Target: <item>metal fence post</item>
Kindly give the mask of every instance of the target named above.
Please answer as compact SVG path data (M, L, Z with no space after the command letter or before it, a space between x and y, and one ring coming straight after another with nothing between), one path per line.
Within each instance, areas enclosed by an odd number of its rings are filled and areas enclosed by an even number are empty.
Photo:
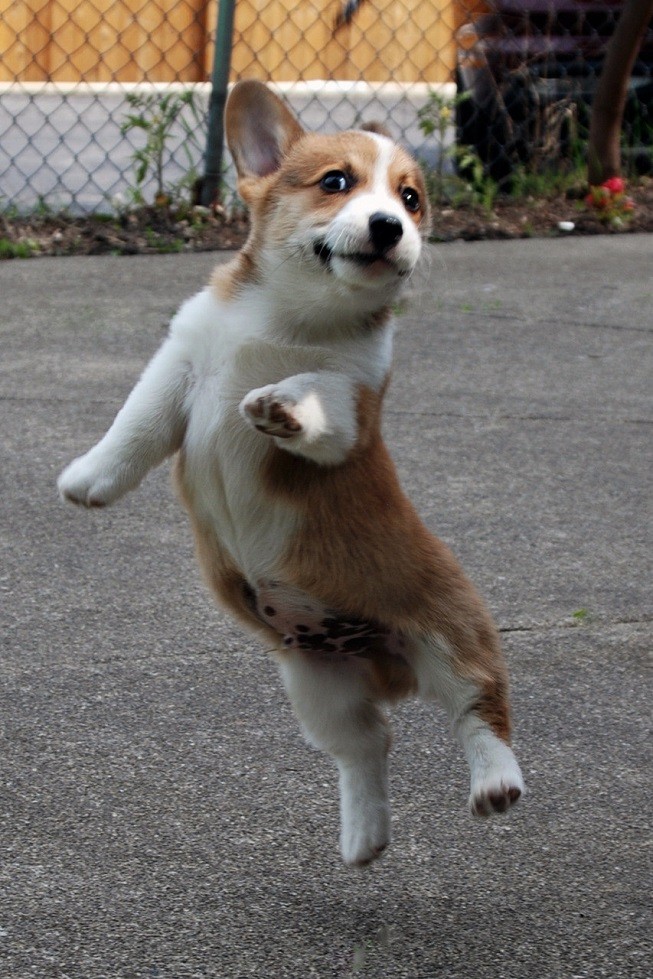
M205 206L211 206L219 199L222 164L224 133L223 119L229 80L231 58L235 0L219 0L219 7L213 68L211 82L212 86L209 104L207 139L201 197L201 203Z

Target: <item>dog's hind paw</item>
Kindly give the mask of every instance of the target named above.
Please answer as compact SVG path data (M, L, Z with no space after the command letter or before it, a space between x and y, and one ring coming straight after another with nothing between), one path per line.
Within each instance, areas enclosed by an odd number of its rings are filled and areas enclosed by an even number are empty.
M389 810L385 807L380 807L376 813L369 815L364 822L356 819L348 820L342 829L340 842L343 861L350 866L359 867L366 866L381 856L389 844L391 835Z
M500 783L494 786L490 786L470 796L470 808L473 815L480 817L484 817L505 812L518 801L522 794L522 788L518 785Z
M523 793L524 787L523 779L517 763L513 758L512 763L500 768L490 769L484 773L482 777L472 779L471 790L469 804L471 812L474 816L485 817L506 812L510 808L517 802Z
M240 404L240 413L249 424L264 434L280 438L290 438L301 433L303 427L296 414L296 403L283 394L276 386L271 385L251 391Z

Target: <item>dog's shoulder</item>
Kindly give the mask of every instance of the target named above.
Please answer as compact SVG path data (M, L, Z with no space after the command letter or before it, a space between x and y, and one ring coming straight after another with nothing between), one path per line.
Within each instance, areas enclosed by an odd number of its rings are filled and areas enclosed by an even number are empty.
M210 284L184 302L170 323L170 337L178 346L182 357L200 373L209 371L222 364L233 361L240 349L244 346L262 341L266 328L264 310L256 308L256 303L234 300L224 301Z

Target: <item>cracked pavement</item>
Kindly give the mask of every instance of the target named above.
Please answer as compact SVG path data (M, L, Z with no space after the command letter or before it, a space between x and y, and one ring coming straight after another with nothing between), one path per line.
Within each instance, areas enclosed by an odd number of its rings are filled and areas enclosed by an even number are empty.
M0 778L0 974L12 979L239 979L245 977L404 979L649 979L653 952L650 927L651 689L651 385L653 309L653 236L621 236L432 246L412 286L413 296L401 316L384 428L404 484L428 525L451 545L486 598L502 631L512 679L516 747L529 792L513 813L486 823L468 817L466 768L439 710L411 703L393 711L395 738L391 770L394 841L384 860L364 871L351 871L339 864L336 779L330 761L305 746L266 653L213 605L199 578L185 516L172 496L167 465L150 475L139 491L107 511L86 513L58 503L54 479L64 464L100 437L161 339L171 313L227 255L43 259L0 263L2 451Z

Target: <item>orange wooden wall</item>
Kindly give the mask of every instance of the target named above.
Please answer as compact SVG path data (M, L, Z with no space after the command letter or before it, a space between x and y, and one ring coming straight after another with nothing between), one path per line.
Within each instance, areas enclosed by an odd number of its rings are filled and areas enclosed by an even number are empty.
M255 77L277 81L325 79L414 82L450 81L455 63L455 30L483 7L483 0L370 0L362 5L351 25L332 31L341 0L236 0L232 77ZM210 77L218 0L0 0L0 80L89 82L200 81Z

